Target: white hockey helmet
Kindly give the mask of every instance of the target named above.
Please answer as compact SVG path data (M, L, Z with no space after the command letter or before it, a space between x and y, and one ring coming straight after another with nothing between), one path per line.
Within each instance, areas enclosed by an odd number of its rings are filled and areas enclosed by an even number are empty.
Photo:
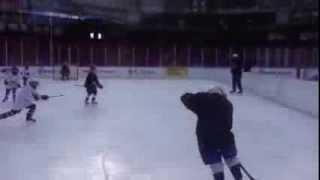
M222 87L217 86L215 87L214 87L208 90L208 93L214 93L219 94L223 96L227 96L227 95Z

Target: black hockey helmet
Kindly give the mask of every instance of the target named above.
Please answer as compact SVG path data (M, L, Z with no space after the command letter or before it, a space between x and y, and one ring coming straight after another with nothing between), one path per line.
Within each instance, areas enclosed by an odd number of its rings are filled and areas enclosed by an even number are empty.
M30 86L35 89L36 88L39 86L39 82L34 80L30 80L29 83Z
M19 74L19 68L15 66L14 65L11 69L12 74L15 75Z

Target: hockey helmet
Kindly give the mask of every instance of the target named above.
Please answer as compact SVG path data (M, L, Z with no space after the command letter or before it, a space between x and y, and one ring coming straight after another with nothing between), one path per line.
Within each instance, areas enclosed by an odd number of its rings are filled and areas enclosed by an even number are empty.
M219 94L223 96L227 96L223 88L218 86L214 87L208 90L209 93L214 93Z
M19 68L15 66L14 65L11 69L13 75L15 75L19 74Z
M39 86L39 82L34 80L30 80L29 83L29 85L33 88L37 88Z

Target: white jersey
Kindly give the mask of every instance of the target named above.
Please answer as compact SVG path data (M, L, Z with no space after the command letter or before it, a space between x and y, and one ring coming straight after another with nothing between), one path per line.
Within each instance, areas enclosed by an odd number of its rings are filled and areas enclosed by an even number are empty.
M18 94L18 95L14 104L13 107L14 110L20 110L29 106L34 102L35 98L40 98L40 96L36 90L29 86L26 86L22 88Z
M30 76L30 71L25 69L21 72L22 77L24 78L28 78L29 80Z
M20 77L21 76L17 75L10 74L6 76L5 81L6 82L7 82L6 88L9 89L16 89L20 87Z
M9 80L9 73L5 71L4 73L3 71L3 82L5 83L8 78ZM4 86L7 88L7 85Z

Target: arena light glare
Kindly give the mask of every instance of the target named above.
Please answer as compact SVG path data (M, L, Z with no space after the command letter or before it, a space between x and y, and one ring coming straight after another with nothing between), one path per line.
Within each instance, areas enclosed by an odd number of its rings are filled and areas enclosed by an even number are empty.
M102 34L100 33L98 33L98 39L101 40L102 38Z
M93 32L91 32L90 35L90 39L94 39L95 36Z

